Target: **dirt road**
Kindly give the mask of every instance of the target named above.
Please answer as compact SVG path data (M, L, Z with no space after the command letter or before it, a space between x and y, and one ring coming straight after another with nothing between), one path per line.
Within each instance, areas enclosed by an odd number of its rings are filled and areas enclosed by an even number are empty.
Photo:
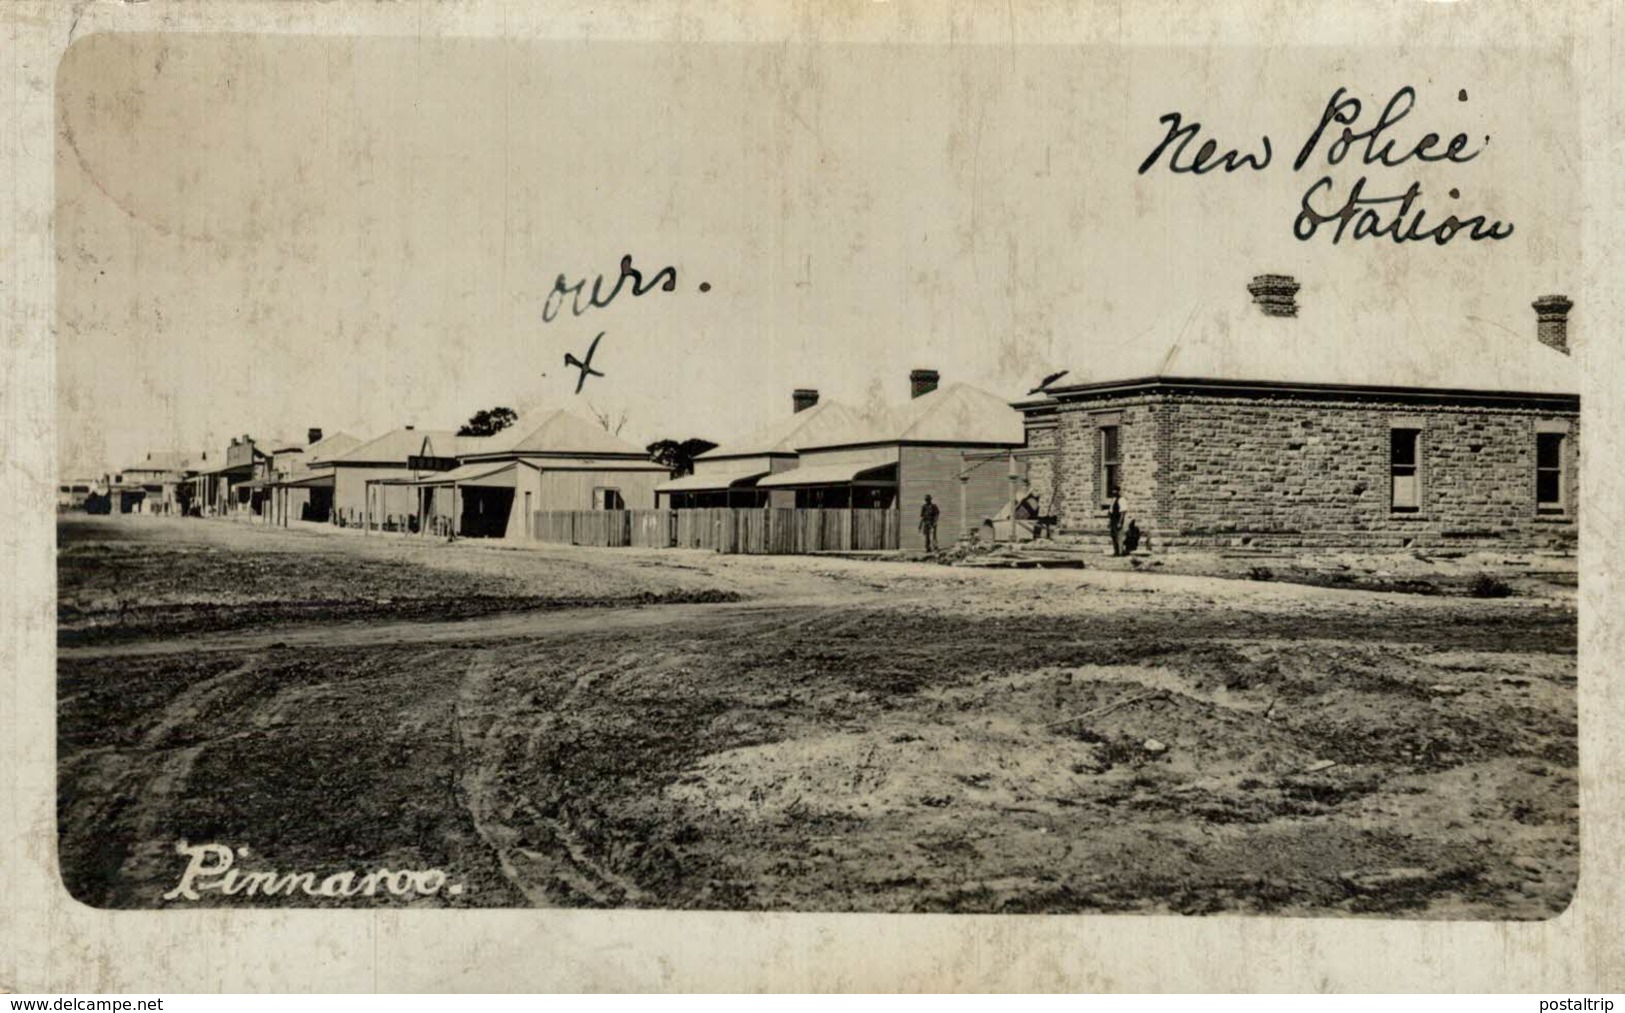
M681 551L526 549L249 528L226 522L81 517L60 526L60 847L66 883L82 901L109 907L155 907L185 866L173 842L225 842L280 870L444 869L464 890L415 903L609 905L796 910L1270 912L1504 918L1546 918L1566 905L1577 875L1574 593L1556 583L1495 600L1304 587L1186 573L1085 570L1012 572L830 559L721 557ZM215 898L190 903L378 904L398 898Z

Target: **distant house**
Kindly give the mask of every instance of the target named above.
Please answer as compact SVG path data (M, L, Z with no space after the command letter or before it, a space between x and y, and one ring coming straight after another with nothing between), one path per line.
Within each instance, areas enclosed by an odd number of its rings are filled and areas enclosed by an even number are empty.
M88 497L97 492L101 486L101 480L96 478L80 477L62 479L58 489L57 506L59 511L81 510L85 508Z
M351 449L321 462L318 470L329 474L313 476L308 489L330 488L331 521L344 526L360 526L370 517L373 524L405 524L422 509L416 492L409 483L434 472L436 468L454 467L462 453L485 438L459 437L451 430L420 430L410 424L361 443Z
M461 465L454 469L423 472L407 480L379 484L393 495L409 497L418 516L410 523L419 529L452 526L457 534L472 537L525 537L531 533L534 514L539 511L580 511L654 507L656 486L668 477L667 470L651 461L647 452L566 411L553 410L523 415L511 427L491 437L458 437L455 455Z
M939 534L947 543L978 527L1010 500L1013 491L1026 492L1024 464L1014 479L1008 463L995 455L1020 449L1025 439L1021 415L1000 397L961 382L938 388L939 374L933 370L915 370L910 374L911 401L876 418L800 443L796 467L769 475L755 483L758 490L793 492L794 506L802 508L896 508L902 512L898 542L901 549L923 549L924 539L915 520L927 494L940 507Z
M321 428L311 428L307 435L307 444L302 448L297 461L288 460L292 467L273 467L272 495L272 521L284 525L291 520L329 523L333 517L335 480L334 461L360 446L361 440L344 432L323 435Z
M273 472L273 460L301 446L297 441L278 438L258 438L246 434L231 439L215 467L202 469L193 477L196 484L196 501L205 513L223 516L254 517L263 512L268 501L267 487Z
M790 489L771 490L758 487L760 479L798 467L797 447L846 432L861 423L859 417L845 406L831 400L820 403L818 390L800 389L793 392L791 415L742 439L726 443L695 457L693 474L661 483L656 490L661 505L673 508L795 506L795 492Z
M112 512L162 514L179 513L178 486L196 472L194 462L200 463L206 455L174 451L154 451L146 454L144 458L110 477L109 490Z
M1247 287L1252 301L1240 297L1171 314L1165 328L1097 353L1094 364L1040 389L1039 396L1019 403L1031 445L1052 452L1032 459L1032 482L1059 515L1061 531L1104 536L1111 488L1120 486L1131 516L1154 544L1284 546L1572 548L1577 535L1579 409L1578 376L1568 353L1568 299L1552 295L1535 300L1536 326L1521 340L1497 325L1478 329L1466 354L1443 354L1435 338L1454 321L1385 320L1380 308L1298 301L1299 283L1287 275L1261 275Z

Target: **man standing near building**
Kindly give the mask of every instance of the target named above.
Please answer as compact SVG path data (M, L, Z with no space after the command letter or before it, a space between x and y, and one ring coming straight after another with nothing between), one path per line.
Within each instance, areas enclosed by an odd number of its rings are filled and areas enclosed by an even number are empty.
M1108 517L1113 556L1124 556L1124 534L1127 522L1126 504L1121 495L1120 489L1114 486L1110 491L1111 501L1108 511Z
M926 552L932 552L937 551L937 526L940 515L940 508L934 504L930 495L926 495L920 512L919 529L924 535Z

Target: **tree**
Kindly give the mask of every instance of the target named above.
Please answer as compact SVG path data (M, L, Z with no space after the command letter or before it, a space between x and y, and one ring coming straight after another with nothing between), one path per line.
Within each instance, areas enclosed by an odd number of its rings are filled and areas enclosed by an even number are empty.
M462 436L491 436L514 424L518 417L516 411L506 407L496 407L489 410L478 411L459 429L457 435Z
M715 443L700 438L691 438L681 441L667 439L654 442L647 447L651 460L670 469L674 478L693 473L693 458L717 447Z
M627 423L629 414L624 408L616 416L609 411L599 409L589 401L588 407L593 416L603 429L612 435L618 436Z

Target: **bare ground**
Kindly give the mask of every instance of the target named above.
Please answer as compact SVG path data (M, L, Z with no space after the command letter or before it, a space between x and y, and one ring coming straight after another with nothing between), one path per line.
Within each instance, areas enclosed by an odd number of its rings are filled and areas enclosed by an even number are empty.
M679 551L514 548L130 517L65 520L60 527L59 805L63 875L74 896L103 907L155 907L183 868L174 840L244 845L277 869L445 868L466 890L418 903L900 911L1155 911L1542 919L1565 907L1578 876L1574 596L1558 563L1521 560L1274 560L1268 579L1231 560L1170 556L1165 566L1090 559L1086 570L1006 571L816 558L738 558ZM1283 584L1277 573L1338 571L1430 581L1435 593L1395 593ZM1463 597L1467 573L1500 572L1516 593L1500 600Z

